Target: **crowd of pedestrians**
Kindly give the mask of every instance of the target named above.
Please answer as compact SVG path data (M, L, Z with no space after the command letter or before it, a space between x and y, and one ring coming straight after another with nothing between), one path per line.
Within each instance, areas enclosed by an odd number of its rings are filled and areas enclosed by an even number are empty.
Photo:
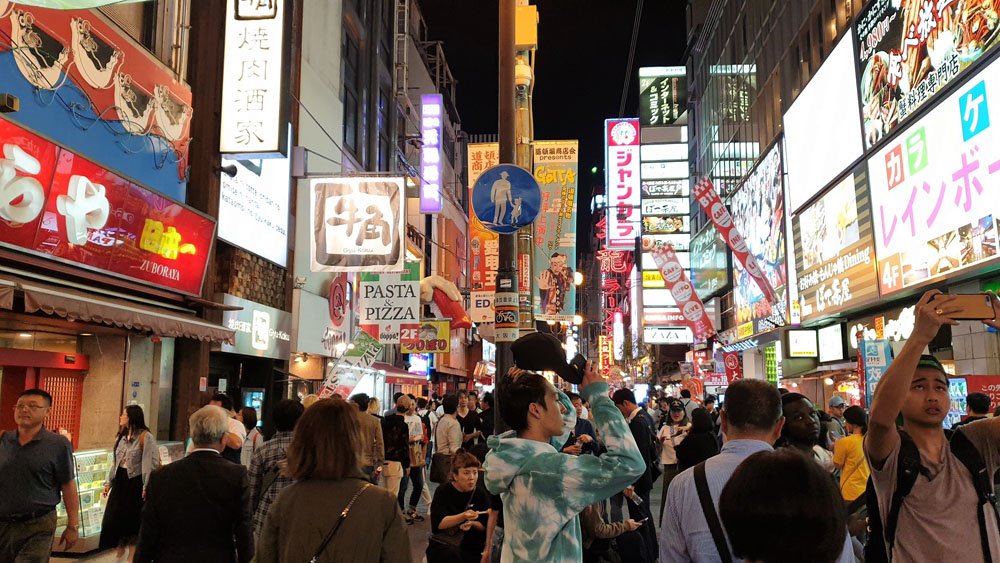
M189 417L190 441L187 456L161 468L155 439L139 406L127 406L121 415L103 495L107 496L100 546L114 550L118 561L198 563L202 562L411 561L412 523L430 520L426 562L508 563L525 561L648 562L845 562L1000 561L1000 524L993 479L1000 464L1000 420L989 416L989 396L970 394L968 417L951 429L942 428L950 403L947 373L925 347L949 319L950 299L930 291L917 303L915 327L876 389L870 413L836 396L823 412L807 397L755 379L730 384L720 406L714 396L655 397L641 406L630 389L611 390L588 362L576 394L562 390L538 373L513 368L496 389L500 417L510 431L494 433L494 396L469 393L419 399L399 392L387 411L368 395L279 401L270 410L276 433L267 440L260 434L254 409L235 411L228 396L218 395ZM0 561L48 561L56 527L55 504L65 499L68 518L58 546L68 550L78 541L80 524L70 441L43 426L53 400L44 390L23 391L15 408L16 430L0 433ZM662 498L659 514L653 514L650 498L661 478Z

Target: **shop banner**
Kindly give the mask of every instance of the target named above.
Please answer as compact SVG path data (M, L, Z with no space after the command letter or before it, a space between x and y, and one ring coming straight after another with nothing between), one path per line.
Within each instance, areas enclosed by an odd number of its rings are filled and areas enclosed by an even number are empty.
M360 329L370 335L382 344L401 344L401 332L408 330L419 330L420 326L420 262L407 262L405 273L391 274L379 274L363 273L359 283L358 316Z
M670 245L656 244L653 248L651 253L664 279L667 288L680 309L684 317L683 322L691 328L697 340L704 340L713 335L715 331L700 298L695 294L694 289L688 278L673 249Z
M644 67L639 69L639 114L643 126L660 126L673 124L686 109L687 100L686 67Z
M1000 126L992 127L992 117L1000 116L1000 63L994 61L876 153L869 160L872 209L882 296L956 275L960 272L980 268L998 257L998 242L996 221L1000 210L1000 160L992 149L1000 143Z
M607 202L607 210L606 247L610 249L627 250L634 250L636 240L640 235L640 220L643 213L640 213L640 149L639 118L611 119L605 121L605 139Z
M863 362L865 377L865 383L867 406L870 407L877 385L881 378L885 373L892 360L892 349L889 340L863 340L861 348L863 352Z
M734 352L723 352L723 359L726 377L730 384L742 378L742 367L740 357L740 352L732 351Z
M401 353L410 354L425 353L429 354L446 353L450 352L450 320L423 319L414 327L409 327L402 330L401 339Z
M215 236L214 220L115 174L89 160L56 145L5 120L0 118L0 140L3 156L0 160L0 244L79 266L192 295L200 295Z
M910 115L944 89L966 69L995 48L1000 30L997 18L997 5L991 1L872 0L859 15L855 24L856 51L859 61L861 102L865 128L866 147L870 147L886 136Z
M474 323L494 323L493 297L496 287L496 277L499 265L499 250L498 235L486 229L470 207L469 216L469 249L471 280L471 300L470 317ZM484 171L499 164L499 143L473 143L468 145L468 176L470 195L473 186Z
M574 277L576 266L576 215L578 160L578 141L536 141L533 150L534 174L542 193L541 209L534 225L534 267L537 274L536 285L540 294L533 299L535 320L544 321L572 321L576 312L576 289Z
M338 392L348 396L359 382L360 371L370 368L374 363L382 349L382 345L375 339L365 332L359 332L355 337L350 346L333 368L329 370L322 389L319 394L320 398L327 398Z
M990 397L991 403L989 412L994 413L1000 406L1000 376L990 375L965 375L968 393L982 393Z
M866 168L861 166L793 218L795 245L795 264L802 321L815 320L876 302L878 298L878 283L870 217Z
M311 180L311 195L312 235L311 240L311 271L316 272L400 272L404 270L406 216L404 182L403 177L334 177Z
M291 352L290 336L293 319L290 313L227 294L220 295L223 304L243 308L239 310L223 312L223 326L235 331L235 344L222 343L220 351L245 355L277 359L287 361Z
M751 251L729 212L721 200L709 178L703 178L694 188L694 196L705 211L745 271L753 280L764 295L771 303L775 303L778 298L773 288L759 265L755 255Z

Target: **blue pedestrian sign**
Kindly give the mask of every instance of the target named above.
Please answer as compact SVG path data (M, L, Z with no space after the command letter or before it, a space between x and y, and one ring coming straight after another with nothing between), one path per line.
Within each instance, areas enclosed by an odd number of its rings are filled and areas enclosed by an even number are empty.
M538 183L530 173L522 168L509 164L502 164L490 168L483 172L473 187L472 194L472 204L476 216L488 230L501 234L511 234L535 221L541 206L541 192Z

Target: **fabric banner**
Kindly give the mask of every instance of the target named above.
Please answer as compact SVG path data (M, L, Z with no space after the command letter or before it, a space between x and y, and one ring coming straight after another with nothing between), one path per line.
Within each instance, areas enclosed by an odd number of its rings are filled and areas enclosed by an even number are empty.
M892 349L889 340L863 340L861 348L865 373L865 383L866 397L869 408L870 406L878 383L887 370L892 360Z
M401 340L401 352L407 354L425 353L430 354L446 353L450 352L450 320L423 319L415 328L407 328L402 331Z
M651 254L664 279L666 287L670 292L684 316L683 322L689 326L698 340L705 340L716 332L705 310L703 302L696 294L692 285L688 279L684 269L678 260L676 253L669 244L654 243Z
M778 299L777 294L765 276L756 259L750 252L745 240L736 228L732 217L720 198L709 178L704 178L694 186L693 195L707 214L734 254L747 272L755 281L770 302L775 303Z
M469 251L471 279L471 300L470 317L474 323L494 323L493 297L496 287L496 278L499 262L499 250L498 235L486 229L470 207L469 214ZM484 171L499 164L499 143L473 143L468 145L468 176L470 195L472 187Z
M572 321L576 312L576 289L574 281L574 273L576 266L576 215L578 160L578 141L539 141L534 144L534 176L542 191L542 206L534 227L534 263L539 294L533 298L535 319L545 321Z
M339 360L336 366L329 371L323 387L319 394L319 398L328 398L336 391L341 392L345 397L349 396L351 391L357 385L361 371L371 367L375 361L382 348L378 341L366 332L359 332L354 339L351 346Z
M420 274L420 263L408 262L404 273L394 274L362 274L359 286L359 328L383 344L400 344L402 331L420 329Z

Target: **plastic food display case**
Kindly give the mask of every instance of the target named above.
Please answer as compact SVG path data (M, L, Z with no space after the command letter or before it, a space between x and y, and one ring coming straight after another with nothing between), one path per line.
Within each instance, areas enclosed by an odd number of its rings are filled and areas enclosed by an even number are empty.
M113 461L113 456L111 450L88 450L74 453L75 471L75 480L79 496L80 518L79 540L69 551L59 545L60 538L68 522L67 512L63 501L57 507L57 524L53 546L53 551L83 553L97 549L99 543L103 516L105 509L105 500L102 496L103 488Z

